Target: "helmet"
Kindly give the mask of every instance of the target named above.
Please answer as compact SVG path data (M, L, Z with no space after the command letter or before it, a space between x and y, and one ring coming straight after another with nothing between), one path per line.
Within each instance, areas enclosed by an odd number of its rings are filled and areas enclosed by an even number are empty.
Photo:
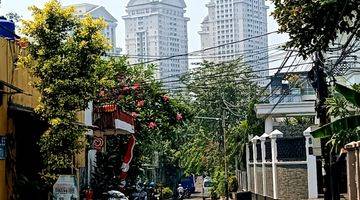
M153 181L149 183L150 188L151 187L155 187L155 183Z

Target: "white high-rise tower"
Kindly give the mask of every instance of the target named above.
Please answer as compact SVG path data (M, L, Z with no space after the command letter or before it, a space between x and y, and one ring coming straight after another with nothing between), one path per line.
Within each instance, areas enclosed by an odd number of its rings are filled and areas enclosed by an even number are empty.
M268 33L267 32L267 7L264 0L211 0L207 5L208 11L208 15L202 23L200 34L201 38L202 49L223 45L223 46L206 51L202 54L204 60L216 62L226 62L241 57L249 64L259 77L264 77L268 76L268 54L267 50L268 40L266 36L256 38L242 42L236 42L247 38ZM260 79L258 80L259 85L264 86L268 80ZM225 45L225 44L232 43L234 44Z
M125 33L126 49L131 63L140 63L157 59L187 53L188 49L187 22L190 20L184 16L186 4L185 4L184 0L130 0L126 8L127 15L122 18L125 20ZM157 70L157 78L160 78L163 82L166 88L171 89L178 87L180 85L178 81L179 75L184 74L188 69L188 60L187 56L183 56L170 59L165 59L154 62L158 67Z
M88 14L94 18L98 19L100 18L104 20L107 24L106 28L103 31L104 36L108 39L112 47L112 48L108 53L108 54L113 55L117 55L121 53L121 49L116 47L116 32L117 22L118 22L103 6L90 4L88 3L81 3L83 4L79 4L69 5L74 7L75 9L75 14L79 16L79 17L83 17Z

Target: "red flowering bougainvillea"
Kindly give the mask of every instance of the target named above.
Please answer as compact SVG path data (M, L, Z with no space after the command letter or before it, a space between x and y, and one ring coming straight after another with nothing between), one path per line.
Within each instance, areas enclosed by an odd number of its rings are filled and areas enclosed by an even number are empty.
M187 104L175 98L170 98L168 94L162 89L162 85L154 77L154 66L128 66L125 58L120 58L109 62L114 66L113 71L108 73L112 74L113 86L106 88L102 88L97 99L94 103L95 106L102 106L110 103L116 105L118 109L129 114L135 118L135 135L137 140L134 151L133 166L140 166L149 160L153 156L155 151L159 151L165 148L163 144L176 144L174 145L168 145L170 149L177 145L177 139L182 132L178 130L186 126L187 122L192 115ZM136 178L136 174L131 174L132 167L131 166L128 178ZM122 138L127 136L118 136Z

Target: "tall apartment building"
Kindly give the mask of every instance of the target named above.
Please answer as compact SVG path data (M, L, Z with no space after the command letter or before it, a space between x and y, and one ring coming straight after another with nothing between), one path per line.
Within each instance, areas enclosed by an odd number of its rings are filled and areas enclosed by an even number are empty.
M236 42L247 38L267 33L267 7L264 0L211 0L206 6L208 9L208 16L206 16L201 25L201 30L200 32L202 49L223 45L223 46L206 51L202 53L203 59L206 60L216 62L226 62L241 57L252 67L253 71L265 70L268 69L268 54L267 50L268 42L267 36L257 38L241 42ZM260 77L265 77L269 75L268 71L255 72ZM258 79L258 84L264 86L269 81L262 79ZM225 44L232 43L234 44L225 45Z
M104 29L103 33L105 36L109 41L112 47L112 49L107 53L114 55L118 55L121 53L121 49L116 47L116 28L118 24L116 23L118 22L115 17L112 16L103 6L90 4L88 3L81 3L83 4L79 4L69 5L75 7L75 14L79 16L79 17L83 17L88 14L94 18L98 19L100 18L104 19L108 26Z
M187 22L190 20L184 16L186 4L185 4L184 0L130 0L126 8L127 15L123 17L125 24L125 33L126 49L131 63L140 63L160 58L165 58L171 56L187 53L188 49ZM188 69L188 60L187 56L170 59L163 59L153 63L157 65L157 77L164 81L163 82L166 88L173 89L179 86L178 77L179 74L184 74Z

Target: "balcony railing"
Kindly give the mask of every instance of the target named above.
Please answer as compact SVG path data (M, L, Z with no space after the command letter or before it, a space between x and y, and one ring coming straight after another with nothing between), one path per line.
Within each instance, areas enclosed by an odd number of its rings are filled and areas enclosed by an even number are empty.
M270 100L271 105L272 104L283 103L288 103L301 102L302 100L301 95L275 95L277 96L272 96Z
M270 102L271 104L286 103L293 103L305 101L309 100L313 100L315 98L315 92L312 88L301 88L303 89L298 88L294 88L288 93L290 94L273 94L270 98ZM314 97L314 98L310 98L313 97Z

